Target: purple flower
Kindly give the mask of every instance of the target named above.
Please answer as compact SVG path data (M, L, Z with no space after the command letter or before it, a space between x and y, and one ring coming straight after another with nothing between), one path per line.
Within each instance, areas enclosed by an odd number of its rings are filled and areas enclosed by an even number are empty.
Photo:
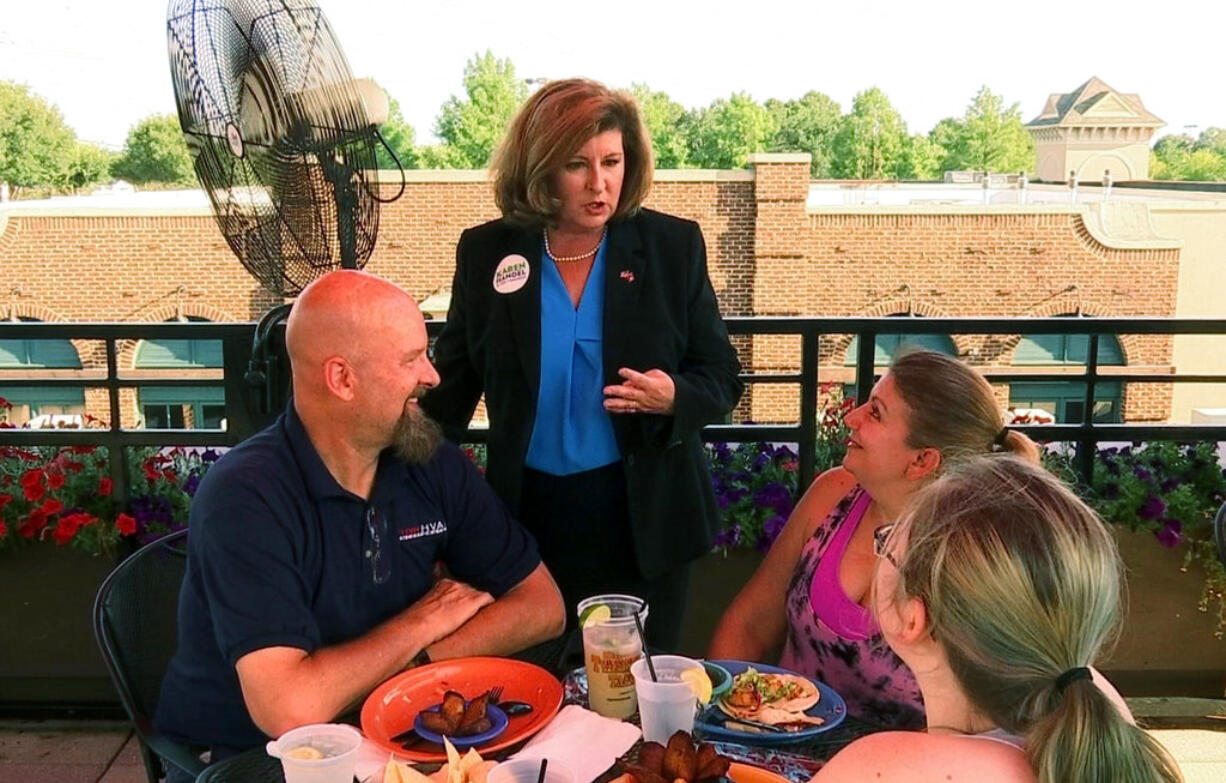
M785 444L780 446L773 452L773 458L786 460L798 458L798 454Z
M1114 482L1110 482L1104 485L1104 496L1111 501L1119 498L1119 484Z
M207 449L201 453L200 458L204 463L212 463L220 458L220 454L212 449Z
M1169 478L1161 482L1160 487L1160 491L1164 493L1169 493L1178 488L1181 483L1178 478Z
M194 472L188 476L183 485L183 491L190 496L194 497L201 480L199 475Z
M1134 466L1133 471L1135 477L1143 481L1151 481L1153 477L1152 473L1139 465L1138 466Z
M1154 533L1156 537L1162 546L1170 548L1174 547L1184 539L1181 533L1182 526L1179 520L1167 519L1164 527Z
M763 534L769 545L774 543L786 525L787 517L783 515L776 515L767 521L763 527Z
M786 516L791 512L793 505L791 494L785 486L777 482L769 482L759 489L754 495L754 502L758 507L774 509L777 514Z
M759 472L767 466L771 462L769 453L760 453L754 460L750 466L754 473Z
M742 530L740 525L734 524L719 532L714 539L714 547L719 548L735 548L740 545L742 538Z
M1108 473L1114 476L1118 476L1120 472L1118 464L1115 460L1109 459L1103 462Z
M1145 502L1138 511L1138 515L1143 518L1153 520L1159 519L1165 512L1167 507L1164 501L1155 495L1151 494L1147 498Z

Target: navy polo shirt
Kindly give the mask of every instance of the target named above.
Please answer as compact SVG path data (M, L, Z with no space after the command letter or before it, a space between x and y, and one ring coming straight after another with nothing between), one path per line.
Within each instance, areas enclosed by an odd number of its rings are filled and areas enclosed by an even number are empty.
M381 456L369 502L341 487L326 469L292 406L275 423L225 454L208 472L192 502L189 520L188 565L178 608L178 646L164 679L154 725L172 737L203 746L255 747L267 740L248 715L234 666L248 652L272 646L296 647L309 652L356 638L416 602L432 586L435 562L443 561L454 578L499 597L531 574L540 561L534 540L511 516L470 461L451 443L443 443L428 464L411 467L387 451ZM371 513L382 514L386 523L377 548L367 527Z

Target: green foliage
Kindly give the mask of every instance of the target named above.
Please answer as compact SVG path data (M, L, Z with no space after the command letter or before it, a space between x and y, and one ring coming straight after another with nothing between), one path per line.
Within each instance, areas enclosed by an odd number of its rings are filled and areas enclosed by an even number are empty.
M415 133L413 127L405 120L399 102L389 97L389 108L387 120L379 126L379 131L385 142L395 155L403 169L417 168L418 155L415 145ZM377 150L377 164L380 169L396 169L396 162L383 144L379 144Z
M76 142L66 158L63 169L55 181L59 187L75 192L88 186L108 180L110 176L110 169L116 157L113 153L88 143Z
M123 152L111 167L111 175L135 184L156 183L167 183L188 186L196 185L192 159L176 116L169 114L150 116L139 122L129 131Z
M875 87L858 93L854 98L851 112L843 117L833 143L834 153L833 171L836 177L852 179L881 179L895 175L907 136L905 124L884 93Z
M946 154L945 149L924 135L916 134L905 138L900 157L895 169L895 177L901 180L929 180L940 179L943 170L941 163Z
M686 131L687 113L683 106L670 99L666 93L653 91L645 84L634 84L631 91L639 103L644 122L651 137L656 169L674 169L686 166L689 152Z
M1216 443L1181 444L1172 442L1152 442L1116 448L1103 448L1097 452L1088 487L1075 470L1075 456L1070 449L1045 454L1046 466L1077 489L1082 498L1107 522L1124 526L1131 530L1152 532L1160 546L1186 548L1185 567L1197 561L1207 577L1199 608L1206 612L1211 600L1218 603L1219 637L1226 628L1226 572L1219 558L1213 535L1213 518L1226 498L1226 473L1219 462Z
M1168 135L1158 140L1151 153L1150 175L1152 179L1194 181L1226 181L1226 130L1212 127L1207 129L1195 140L1184 134Z
M694 114L689 124L690 162L699 168L729 169L746 167L748 154L763 150L777 131L776 119L763 106L744 93L735 93L727 99L717 99L708 107Z
M775 120L777 129L766 150L773 152L808 152L812 157L810 176L816 178L830 178L833 170L833 140L839 128L841 113L838 103L825 94L812 90L799 99L783 101L772 99L767 101L765 107Z
M466 64L463 79L466 97L462 98L453 95L443 106L434 132L454 153L447 153L442 159L457 162L456 167L479 169L488 165L493 152L518 108L528 96L527 85L515 75L515 68L509 59L498 59L489 50L483 55L477 55Z
M0 182L8 183L13 189L55 185L62 181L76 150L75 134L65 123L58 109L30 91L28 87L11 82L0 82Z
M983 85L972 101L961 119L948 118L940 122L929 135L930 140L944 149L946 153L941 165L943 170L970 170L996 172L1033 171L1035 162L1033 141L1023 124L1018 103L1006 108L1002 98Z

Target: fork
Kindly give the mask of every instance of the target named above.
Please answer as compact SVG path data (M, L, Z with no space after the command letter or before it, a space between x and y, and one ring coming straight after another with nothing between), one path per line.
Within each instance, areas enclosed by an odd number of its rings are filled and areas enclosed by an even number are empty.
M487 692L488 698L487 703L497 706L501 699L504 689L502 685L499 685L492 688Z

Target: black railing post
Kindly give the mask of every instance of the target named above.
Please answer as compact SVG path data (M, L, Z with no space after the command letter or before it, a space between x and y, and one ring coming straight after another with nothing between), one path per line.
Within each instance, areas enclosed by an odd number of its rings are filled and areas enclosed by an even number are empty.
M127 448L116 435L122 430L119 377L117 355L117 338L109 337L105 339L107 371L106 387L109 405L109 417L107 437L107 450L110 476L113 484L112 493L118 507L122 510L126 510L130 494L130 475Z
M818 395L818 334L807 328L801 336L801 346L800 433L798 438L799 466L797 498L801 496L808 487L815 475Z
M1086 392L1083 415L1082 434L1078 440L1077 453L1078 468L1087 485L1091 483L1095 456L1097 448L1097 437L1093 431L1094 427L1093 417L1096 394L1099 333L1089 333L1088 338L1088 351L1086 361Z
M876 332L865 331L860 333L857 353L856 386L857 406L862 405L868 400L873 385L875 366L875 348Z

